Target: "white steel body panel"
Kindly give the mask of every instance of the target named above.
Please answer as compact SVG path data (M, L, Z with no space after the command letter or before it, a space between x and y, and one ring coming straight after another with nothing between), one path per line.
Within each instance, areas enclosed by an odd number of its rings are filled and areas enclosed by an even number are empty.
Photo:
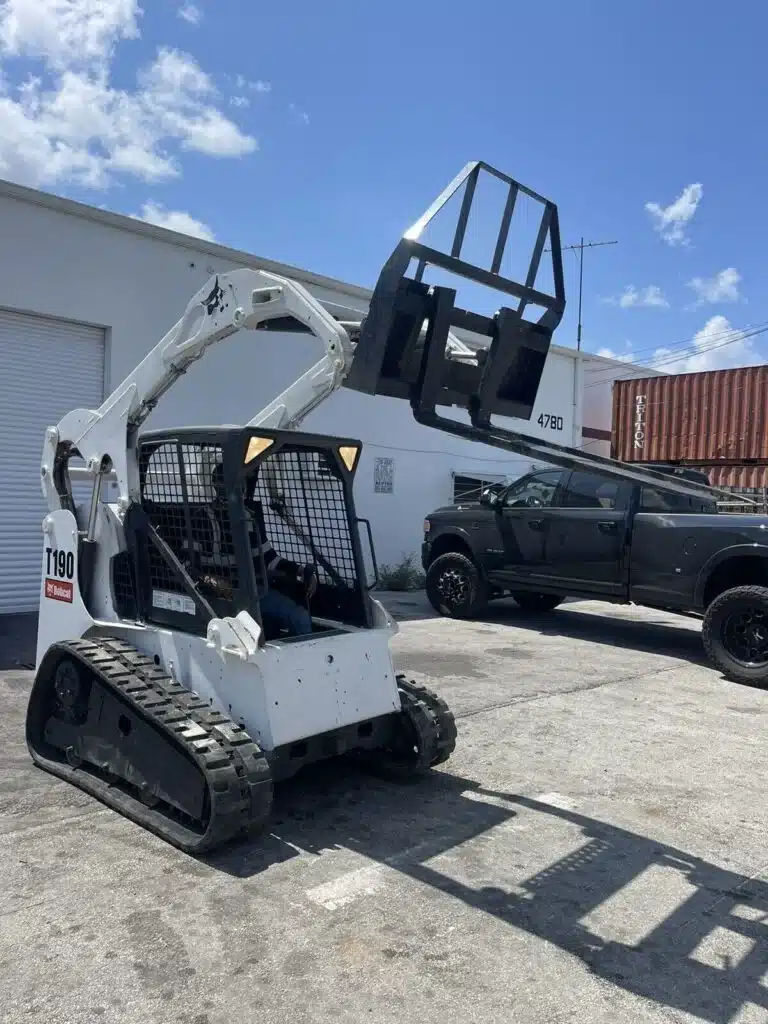
M277 641L258 646L258 624L244 614L236 620L211 620L206 637L116 621L115 616L93 619L82 601L77 580L77 522L68 510L56 510L44 519L37 666L51 644L84 636L103 635L120 636L151 656L157 655L164 670L240 723L266 751L324 732L398 711L401 705L388 643L399 627L379 602L373 601L375 621L373 630L342 627L343 633L290 641ZM105 582L109 580L109 560L115 549L108 544L111 517L115 522L120 512L114 505L101 516L99 553L94 577L100 585L99 603L109 612Z

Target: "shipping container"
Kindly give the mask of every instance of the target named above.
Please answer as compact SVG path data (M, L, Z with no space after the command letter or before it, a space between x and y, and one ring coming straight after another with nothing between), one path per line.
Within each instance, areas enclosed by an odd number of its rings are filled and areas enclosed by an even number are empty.
M706 472L711 486L723 488L733 488L742 491L764 491L768 486L768 465L730 465L706 466L701 468Z
M711 485L731 492L731 498L718 500L720 511L768 515L768 465L730 465L722 464L708 467L702 467L707 474Z
M725 460L740 463L756 460L768 461L768 365L743 368L619 380L614 383L613 396L612 455L624 461L686 462L704 464Z

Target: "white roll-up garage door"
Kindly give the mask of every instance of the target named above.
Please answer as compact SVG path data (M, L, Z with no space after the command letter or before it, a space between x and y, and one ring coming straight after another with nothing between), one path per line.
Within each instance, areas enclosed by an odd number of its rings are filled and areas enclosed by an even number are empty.
M78 407L93 408L101 405L104 390L105 334L103 329L0 309L0 614L33 611L38 607L42 537L42 521L47 511L40 487L40 464L46 427L57 423L68 411Z

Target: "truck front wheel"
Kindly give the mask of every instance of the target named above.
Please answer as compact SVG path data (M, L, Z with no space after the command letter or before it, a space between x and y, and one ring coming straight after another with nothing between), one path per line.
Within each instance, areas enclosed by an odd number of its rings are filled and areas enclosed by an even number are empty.
M702 627L702 638L709 661L730 680L739 683L763 686L768 686L768 587L756 586L738 586L725 591L713 600L706 610Z
M487 605L489 598L489 587L480 572L471 559L460 553L449 552L438 557L429 565L426 576L426 594L433 608L441 615L457 618L470 618L481 613Z

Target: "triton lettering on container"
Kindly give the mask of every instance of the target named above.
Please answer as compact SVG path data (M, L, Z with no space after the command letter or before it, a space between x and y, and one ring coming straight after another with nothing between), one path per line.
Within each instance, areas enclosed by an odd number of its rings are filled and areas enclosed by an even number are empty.
M731 463L768 462L768 365L743 368L620 380L615 382L613 392L612 457L623 461L703 464L727 461Z

